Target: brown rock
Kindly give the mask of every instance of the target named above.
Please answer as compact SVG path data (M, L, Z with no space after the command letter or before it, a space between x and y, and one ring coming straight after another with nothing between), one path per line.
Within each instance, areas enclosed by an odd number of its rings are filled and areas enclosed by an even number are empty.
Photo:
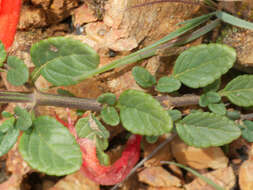
M46 20L46 15L42 8L33 8L29 6L25 5L23 6L22 6L19 23L18 28L19 29L27 29L32 27L35 28L42 27L47 25Z
M184 190L184 189L176 187L150 187L152 186L148 187L148 189L146 190Z
M212 180L213 182L222 187L226 190L230 190L235 186L236 180L235 176L231 167L226 168L220 169L213 171L202 175ZM198 178L191 182L191 183L184 186L186 190L214 190L214 188L205 182Z
M245 161L240 167L239 172L239 181L240 189L243 190L252 190L253 188L253 160L247 160L249 161Z
M97 21L97 17L95 15L95 11L94 11L91 9L85 4L83 4L83 5L79 7L73 11L73 22L74 26L82 26L83 24Z
M213 169L224 168L228 165L228 159L224 154L220 147L201 148L197 148L190 146L187 145L178 137L172 141L171 146L173 156L174 156L179 163L190 166L191 167L196 169L213 168Z
M157 166L161 165L160 162L163 161L167 161L172 160L172 157L169 143L166 144L168 145L166 145L154 155L151 159L147 160L144 164L145 167ZM161 144L165 139L166 141L166 136L161 136L156 143L152 144L149 143L145 141L143 141L144 153L144 157L147 157L153 150L157 148L157 146Z
M147 5L142 7L137 7L133 8L133 6L138 5L142 3L147 3L151 1L147 0L141 1L135 0L121 1L109 0L105 6L105 13L103 21L104 27L110 29L103 32L104 40L100 42L101 47L109 48L115 51L129 51L137 47L140 42L145 46L157 40L178 28L176 24L190 17L199 10L199 6L187 4L177 3L158 3L151 6ZM96 39L97 38L101 38L101 34L93 33L92 36L97 35ZM90 27L91 26L87 26L86 30L87 34Z
M142 171L138 173L139 181L146 183L152 186L159 187L172 187L170 186L180 187L181 185L181 180L178 178L172 175L164 169L161 167L148 167L150 168L146 168Z
M11 174L10 178L6 181L4 183L0 184L0 189L3 190L20 190L21 188L20 186L23 179L25 175L31 171L31 169L28 165L23 159L21 155L18 150L18 144L16 143L12 149L8 152L8 157L6 162L7 170L12 173Z
M81 1L79 0L31 0L32 4L35 5L37 6L35 7L40 7L45 11L47 19L47 24L53 24L58 23L64 19L71 15L71 11L79 5L77 4Z
M42 9L47 9L49 7L51 0L31 0L32 4L36 5L37 6L41 6L44 8Z
M73 174L69 175L62 179L58 182L57 182L55 186L49 189L50 190L98 190L100 189L98 184L95 183L87 178L86 178L80 171Z
M49 24L53 23L57 23L61 21L69 16L70 16L72 10L78 6L78 4L79 0L53 0L53 2L51 3L47 13L48 18L47 21Z

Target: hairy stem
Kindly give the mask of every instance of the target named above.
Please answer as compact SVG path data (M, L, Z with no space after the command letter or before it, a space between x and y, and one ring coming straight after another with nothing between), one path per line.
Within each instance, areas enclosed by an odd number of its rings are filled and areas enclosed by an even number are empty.
M82 98L74 97L70 97L59 95L44 93L37 91L36 91L29 93L21 92L17 92L3 91L5 92L0 92L0 103L8 103L12 102L21 103L33 103L34 105L41 106L47 106L66 107L76 109L84 110L99 111L102 109L102 105L94 99ZM199 104L198 103L199 99L199 96L195 95L185 95L181 97L173 97L166 95L168 96L157 96L153 98L155 98L165 107L169 107L173 106L176 107L180 107Z

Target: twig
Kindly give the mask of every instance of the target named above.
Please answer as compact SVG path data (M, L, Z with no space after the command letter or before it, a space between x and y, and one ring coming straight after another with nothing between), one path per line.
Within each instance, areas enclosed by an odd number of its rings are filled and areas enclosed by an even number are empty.
M253 118L253 113L249 113L247 114L241 114L240 119L243 120L252 120Z
M95 111L99 111L102 109L102 105L95 99L82 98L74 97L70 97L59 95L43 93L38 91L33 92L29 93L19 92L1 91L3 92L0 92L0 103L8 103L12 102L21 103L33 103L33 105L40 106L47 106L66 107L74 109L87 110ZM199 99L199 96L195 95L186 95L179 97L172 97L168 95L164 96L157 96L153 98L155 98L165 107L180 107L199 104L198 103Z
M117 184L111 188L111 190L115 190L122 184L132 175L136 172L136 170L142 166L145 162L151 158L160 150L173 139L178 135L176 133L172 133L170 137L169 137L158 146L146 157L141 160L131 171L122 182Z

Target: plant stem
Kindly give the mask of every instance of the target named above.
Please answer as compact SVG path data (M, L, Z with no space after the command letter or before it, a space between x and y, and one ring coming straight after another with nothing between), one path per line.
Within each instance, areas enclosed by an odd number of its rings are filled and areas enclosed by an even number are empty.
M70 97L59 95L43 93L38 91L32 92L31 93L17 92L3 91L5 92L0 92L0 103L8 103L12 102L21 103L33 103L34 105L41 106L49 106L64 107L83 110L99 111L102 109L102 105L94 99L82 98L74 97ZM185 95L181 97L173 97L166 95L168 96L156 96L155 98L165 107L169 107L173 106L176 107L180 107L198 104L199 96L195 95Z
M77 109L84 110L100 111L102 109L102 105L94 99L83 98L73 97L64 96L51 94L44 93L36 91L35 92L35 99L36 105L45 106L49 106L64 107Z

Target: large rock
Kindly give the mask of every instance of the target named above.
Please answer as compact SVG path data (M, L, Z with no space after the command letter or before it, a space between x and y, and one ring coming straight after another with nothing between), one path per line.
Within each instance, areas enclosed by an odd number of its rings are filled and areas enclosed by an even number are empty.
M98 42L102 45L101 46L109 48L116 51L128 51L133 49L137 47L141 42L145 46L152 43L178 28L180 28L176 24L192 17L200 8L194 4L174 3L158 3L150 5L148 4L149 0L129 0L123 1L113 0L109 0L105 6L105 13L104 18L102 24L103 26L92 23L86 25L86 31L88 34L91 28L98 28L94 30L100 32L94 32L91 34L93 38L97 38L101 40L101 36L103 36L103 40ZM146 3L146 5L139 7L135 7L135 6Z

